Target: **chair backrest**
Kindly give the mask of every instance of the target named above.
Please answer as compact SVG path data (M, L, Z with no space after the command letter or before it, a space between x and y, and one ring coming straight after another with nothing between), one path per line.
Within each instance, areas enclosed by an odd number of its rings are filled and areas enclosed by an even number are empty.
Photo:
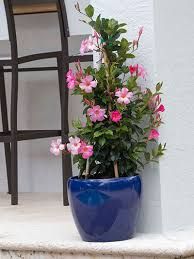
M12 59L14 59L16 60L18 56L17 40L16 33L15 24L13 12L12 4L11 0L4 0L5 11L7 20L7 24L8 30L9 39L11 47L11 53Z
M4 2L5 12L7 20L7 23L8 33L11 49L11 55L12 59L17 59L18 55L17 40L16 32L14 15L13 8L12 0L3 0ZM56 0L58 17L59 19L60 32L61 36L62 50L67 51L68 51L67 41L67 37L69 37L69 29L67 15L66 9L65 2L64 0Z

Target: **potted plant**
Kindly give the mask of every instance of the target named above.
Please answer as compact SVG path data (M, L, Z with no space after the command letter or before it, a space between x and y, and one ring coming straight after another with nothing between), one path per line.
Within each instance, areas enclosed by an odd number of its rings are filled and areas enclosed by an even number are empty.
M61 140L53 141L51 145L51 152L58 156L61 152L70 152L73 156L73 161L78 164L79 176L70 178L68 182L68 197L75 223L83 240L100 242L123 240L133 238L140 204L141 182L138 172L149 162L156 161L164 152L166 146L156 142L159 136L158 129L162 122L161 117L164 107L161 103L161 91L162 83L158 83L152 92L149 88L142 89L139 82L139 78L145 79L146 73L142 65L134 63L135 51L138 47L143 28L139 30L138 38L132 42L122 36L126 31L124 23L120 23L114 19L101 18L101 14L94 18L94 8L90 5L85 8L83 15L88 19L83 21L89 24L94 30L93 35L81 42L80 54L90 51L95 51L99 53L100 61L97 69L89 66L83 70L79 62L75 65L76 73L70 69L67 75L67 85L74 95L81 95L84 107L83 112L86 121L78 120L72 122L76 132L70 135L69 142L65 145L61 144ZM82 13L77 3L75 8Z

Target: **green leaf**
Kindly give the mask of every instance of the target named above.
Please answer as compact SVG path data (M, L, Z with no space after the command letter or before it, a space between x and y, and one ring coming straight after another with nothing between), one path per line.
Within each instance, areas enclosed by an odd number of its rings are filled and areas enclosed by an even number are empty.
M128 66L123 66L122 68L122 72L126 74L130 71L129 70Z
M106 130L105 133L106 134L104 135L113 136L113 131L111 130Z
M152 149L152 155L153 157L157 157L158 153L158 150L156 149Z
M96 21L90 21L88 24L92 27L94 27L96 23L94 22Z
M100 31L101 25L101 18L100 20L101 15L99 14L97 17L95 25L95 29L98 33Z
M124 38L122 38L121 43L121 48L126 49L128 48L129 44L128 40Z
M150 153L146 152L144 154L146 161L149 161L150 159Z
M78 1L75 5L75 9L79 12L81 11L80 8Z
M161 90L162 86L163 83L157 83L156 87L156 91L159 92Z
M119 129L124 132L128 132L128 127L125 125L124 125Z
M106 144L106 139L103 137L99 139L99 144L102 146L104 146L105 142Z
M117 26L119 27L123 27L127 25L126 23L122 23Z
M94 9L92 5L88 5L85 9L85 11L88 17L91 17L89 18L93 17L94 13Z
M121 33L126 33L127 31L128 30L121 28L123 29L119 29L118 32Z
M104 132L100 131L96 131L94 134L94 138L98 138L100 136L104 134Z
M135 58L135 55L131 54L132 53L127 53L126 56L126 58Z
M80 19L79 21L83 22L83 23L87 24L87 21Z
M118 22L114 19L110 19L108 23L109 28L113 30L118 24Z

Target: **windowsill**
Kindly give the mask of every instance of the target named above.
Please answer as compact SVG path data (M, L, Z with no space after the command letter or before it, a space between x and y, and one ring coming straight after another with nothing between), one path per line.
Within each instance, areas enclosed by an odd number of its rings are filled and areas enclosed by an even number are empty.
M81 240L73 222L69 207L62 207L62 198L60 194L36 193L19 194L20 200L20 205L16 206L10 206L10 196L5 194L0 194L0 213L1 217L0 226L0 257L6 253L11 254L15 259L19 255L23 258L27 258L29 252L40 256L40 252L44 252L45 258L56 258L60 254L63 259L70 255L74 258L84 259L87 254L89 258L115 258L127 258L133 259L133 257L143 258L148 257L154 259L154 257L160 258L164 257L168 258L183 257L188 257L194 255L194 228L187 231L182 231L171 233L165 235L155 234L140 234L130 240L120 242L108 243L88 243Z

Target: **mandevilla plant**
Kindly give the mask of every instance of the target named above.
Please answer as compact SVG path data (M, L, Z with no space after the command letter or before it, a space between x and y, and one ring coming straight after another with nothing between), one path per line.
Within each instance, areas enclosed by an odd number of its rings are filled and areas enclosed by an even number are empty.
M101 58L98 69L89 66L85 69L82 68L79 62L75 65L76 69L75 73L70 69L66 76L67 78L67 87L72 90L74 95L81 95L84 108L83 113L86 118L86 124L79 120L72 122L76 132L70 136L69 143L65 145L61 144L61 140L53 141L51 145L51 152L56 155L60 154L60 151L72 153L74 163L78 163L80 173L79 178L103 178L122 177L134 175L145 166L148 162L157 161L158 157L163 155L166 145L158 144L157 140L159 136L158 128L162 123L161 114L165 109L161 102L161 91L162 83L158 83L153 92L148 88L143 90L138 82L139 77L145 79L146 73L142 65L138 64L132 64L127 67L126 60L135 58L134 52L137 48L144 28L140 28L137 40L129 41L121 35L126 32L125 24L112 19L101 18L101 14L94 18L94 8L90 5L85 8L85 13L82 13L78 4L76 4L76 9L88 19L82 22L88 23L94 30L93 35L82 41L80 51L81 54L91 51L97 51Z

